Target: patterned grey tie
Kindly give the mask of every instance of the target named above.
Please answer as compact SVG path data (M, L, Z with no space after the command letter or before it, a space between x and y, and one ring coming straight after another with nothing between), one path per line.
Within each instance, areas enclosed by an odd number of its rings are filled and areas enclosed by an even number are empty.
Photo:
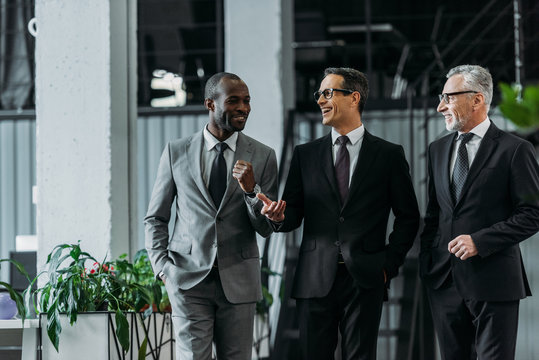
M227 169L226 162L224 158L224 152L228 147L227 143L221 142L217 144L216 143L215 147L218 153L214 160L210 176L209 189L211 195L213 200L216 207L219 208L222 199L226 189L227 185Z
M454 166L452 182L450 188L453 201L455 205L460 196L462 189L467 177L469 169L469 165L468 154L466 146L466 143L471 140L474 134L472 133L466 133L459 136L460 142L459 148L458 148L456 161Z
M340 144L339 151L338 149L335 165L335 170L339 191L341 198L341 204L344 204L349 191L350 158L349 153L346 145L349 141L349 138L346 136L340 136L336 141L337 144Z

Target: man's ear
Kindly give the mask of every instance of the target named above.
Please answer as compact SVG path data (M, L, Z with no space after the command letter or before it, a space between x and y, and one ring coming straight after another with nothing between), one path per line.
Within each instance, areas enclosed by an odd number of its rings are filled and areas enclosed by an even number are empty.
M214 100L210 99L205 99L204 102L205 107L210 111L214 111L215 106L214 104Z
M351 94L349 95L351 95L353 99L353 103L352 104L357 107L361 99L361 97L360 93L356 91Z
M473 106L480 106L485 104L485 98L483 94L482 93L478 93L473 95Z

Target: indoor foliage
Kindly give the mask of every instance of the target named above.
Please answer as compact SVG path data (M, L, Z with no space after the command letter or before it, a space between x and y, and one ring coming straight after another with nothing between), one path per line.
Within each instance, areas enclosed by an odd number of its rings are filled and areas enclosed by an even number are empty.
M129 311L141 312L145 318L155 310L162 311L169 309L168 298L162 284L157 282L153 274L146 250L138 251L133 262L129 262L125 254L113 261L99 261L88 253L81 250L80 241L76 244L64 244L56 246L47 258L45 269L33 279L29 279L28 275L22 266L13 260L2 259L1 261L8 261L14 264L20 272L28 278L30 284L21 297L7 283L0 283L4 287L9 291L12 299L16 301L19 314L23 320L28 317L33 308L37 314L47 314L47 331L49 338L58 352L59 338L62 329L60 322L60 314L66 314L72 326L77 319L78 314L86 312L105 311L115 312L116 335L124 351L129 350L129 325L124 312ZM41 287L36 288L37 281L42 275L49 280Z

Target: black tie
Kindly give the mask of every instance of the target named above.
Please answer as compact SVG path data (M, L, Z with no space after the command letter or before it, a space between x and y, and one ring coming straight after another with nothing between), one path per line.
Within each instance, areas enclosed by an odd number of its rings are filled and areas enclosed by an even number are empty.
M224 152L228 147L226 143L220 141L215 147L219 154L215 158L212 167L210 178L209 186L209 190L213 200L216 207L219 208L222 199L226 189L227 183L227 169L226 162L224 158Z
M346 136L340 136L335 143L340 144L335 164L335 169L336 175L339 191L341 198L341 203L344 204L349 191L350 158L349 153L346 146L350 139Z
M455 205L460 196L462 189L467 177L469 169L469 165L468 154L466 144L473 136L472 132L459 135L460 143L457 153L457 156L453 172L453 177L451 185L451 194Z

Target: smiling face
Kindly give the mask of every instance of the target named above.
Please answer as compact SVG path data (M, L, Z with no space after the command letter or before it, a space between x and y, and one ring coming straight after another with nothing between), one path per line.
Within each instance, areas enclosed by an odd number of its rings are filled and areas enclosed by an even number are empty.
M436 110L444 115L446 128L449 131L469 132L476 124L471 119L473 114L474 94L461 94L449 96L449 105L442 98ZM462 75L453 75L446 82L443 89L443 93L449 93L472 90L467 88Z
M219 139L223 137L226 139L234 132L243 130L250 112L250 96L248 88L244 82L240 80L225 77L219 82L217 90L218 96L214 99L206 99L206 106L210 111L210 122L208 130Z
M338 91L333 91L333 97L329 99L325 99L323 95L319 97L317 103L321 110L323 119L322 121L324 125L332 126L344 136L344 133L338 130L344 128L348 129L353 121L357 122L358 117L360 119L357 103L355 97L359 97L359 93L357 92L350 94ZM330 88L338 89L342 89L343 79L342 75L328 74L322 81L319 88L320 91Z

